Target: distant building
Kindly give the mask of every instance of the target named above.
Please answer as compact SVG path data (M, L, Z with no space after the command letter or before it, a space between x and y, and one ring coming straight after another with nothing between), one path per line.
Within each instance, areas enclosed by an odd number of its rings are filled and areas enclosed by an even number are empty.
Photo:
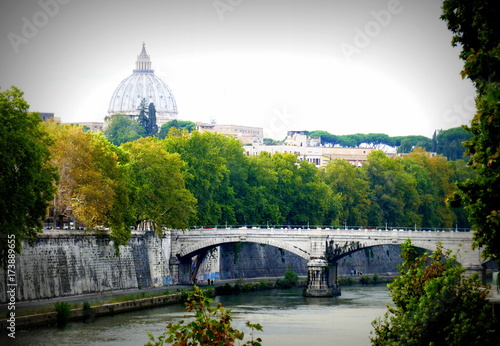
M321 138L319 137L311 137L307 135L307 131L288 131L287 136L284 142L286 145L305 146L320 146L321 144Z
M145 44L143 43L142 50L136 61L136 69L133 70L133 74L126 78L118 85L111 98L108 111L108 115L121 114L127 115L131 117L135 117L139 115L139 107L144 98L146 102L146 108L150 103L154 103L156 111L157 125L160 127L169 120L176 119L178 114L176 102L172 92L167 85L159 77L155 75L151 65L150 56L146 53Z
M329 161L336 159L343 159L347 161L356 166L361 166L362 163L367 162L367 156L372 152L376 150L372 148L361 148L339 147L322 147L322 165L326 166Z
M102 131L104 127L104 123L102 122L73 122L68 124L80 125L89 128L89 131L93 132L97 132Z
M289 131L283 145L254 145L245 147L245 152L248 156L260 154L262 152L267 152L271 154L280 153L288 153L296 155L300 161L306 161L314 164L318 167L325 167L331 161L337 159L342 159L347 161L356 166L361 166L362 163L367 162L368 155L376 149L370 148L331 147L327 147L321 146L321 137L309 137L306 131Z
M244 145L254 145L259 146L263 144L263 128L237 125L222 125L203 123L196 123L196 130L200 132L212 132L232 136L240 141Z
M244 147L246 156L258 155L262 152L267 152L271 154L278 153L288 153L297 155L300 162L304 160L314 164L318 167L325 167L331 161L337 159L343 159L356 166L361 166L362 163L367 162L368 155L376 149L360 148L334 147L308 146L292 145L282 145L270 146L262 145L260 146L252 146Z
M54 113L39 112L39 115L44 122L50 119L55 119L54 117Z

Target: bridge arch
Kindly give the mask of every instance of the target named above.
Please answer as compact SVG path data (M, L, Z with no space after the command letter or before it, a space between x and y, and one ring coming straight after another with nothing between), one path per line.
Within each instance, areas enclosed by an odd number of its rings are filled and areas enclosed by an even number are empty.
M340 254L335 256L334 261L336 262L347 256L360 251L375 247L391 245L400 247L403 243L395 243L389 240L385 241L375 240L377 241L369 241L357 242L347 242L337 243L340 249L345 248ZM429 240L427 241L416 241L412 240L412 246L417 249L421 251L429 253L429 254L433 253L436 249L437 244ZM470 265L466 260L468 256L462 256L463 254L469 252L465 249L461 249L459 248L457 253L457 249L452 249L452 254L457 256L456 261L462 265L466 268ZM447 250L448 248L445 244L443 249Z
M292 253L304 259L309 261L311 256L307 250L283 241L275 240L267 238L239 237L228 237L226 238L217 238L201 241L191 245L182 247L176 256L180 259L186 259L194 256L205 250L217 247L223 244L242 242L240 243L254 243L267 245L282 249Z

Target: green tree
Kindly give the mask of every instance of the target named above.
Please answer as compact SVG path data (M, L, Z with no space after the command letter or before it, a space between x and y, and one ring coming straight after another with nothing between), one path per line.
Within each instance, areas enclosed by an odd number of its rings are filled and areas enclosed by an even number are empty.
M469 179L476 179L477 171L475 170L463 160L448 161L448 163L451 173L450 181L455 188L456 189L457 184L467 181ZM447 197L447 205L449 205L456 216L456 226L460 228L471 228L471 223L469 220L467 211L458 203L449 203L449 201L453 199L453 195Z
M237 156L243 156L243 149L239 141L219 134L207 132L203 133L193 132L192 134L177 136L169 136L163 142L167 151L173 153L178 153L187 164L186 169L186 185L198 201L198 207L195 222L199 225L216 225L227 222L232 225L236 220L234 207L235 203L235 194L230 178L231 173L228 167L228 162L232 160Z
M363 165L362 169L366 175L369 184L370 198L371 203L368 212L370 224L373 226L383 226L386 222L388 226L403 226L410 227L416 225L421 226L421 217L417 212L419 206L421 202L418 194L416 178L411 174L405 171L404 166L401 160L387 157L382 151L374 151L368 157L368 163Z
M465 148L461 144L471 138L471 134L461 127L457 127L446 130L443 130L438 133L436 137L436 152L443 155L449 159L447 160L454 160L463 159L464 157Z
M138 124L144 129L146 136L152 136L158 134L158 127L156 123L156 109L154 103L147 105L146 101L143 97L139 106L139 114L137 120Z
M432 140L424 136L402 136L395 138L395 142L400 142L397 151L399 153L409 153L415 148L419 147L431 152L432 146Z
M48 148L51 142L47 134L40 126L41 119L37 113L28 113L29 106L23 98L23 92L14 86L7 90L0 93L0 156L0 208L2 212L0 223L0 264L7 262L7 254L11 239L15 239L15 249L19 254L23 238L34 242L37 233L41 230L40 220L44 219L49 202L53 199L54 189L54 183L57 178L56 170L50 163L50 152Z
M244 333L231 326L232 321L231 310L226 309L219 303L216 308L211 308L212 299L208 298L199 287L195 286L193 291L189 293L186 304L186 311L195 313L195 319L184 326L184 321L174 324L169 322L166 327L167 331L156 339L151 333L148 333L150 341L145 346L161 346L167 344L182 346L209 345L219 346L222 345L235 345L236 340L244 340ZM248 321L246 324L252 331L252 339L241 345L260 346L262 341L259 337L253 340L253 330L262 331L263 329L260 324L252 324Z
M369 183L363 171L345 160L332 160L327 165L325 172L325 180L335 194L340 198L342 205L336 224L344 224L354 226L368 225L368 216L367 212L370 208L371 202L368 197L369 195Z
M125 171L119 161L119 157L124 157L123 153L100 134L84 131L83 126L63 125L48 122L45 127L54 142L50 147L52 164L58 168L60 178L52 205L54 218L65 216L74 216L77 222L84 225L90 229L101 225L110 227L112 235L122 244L128 243L130 231L129 225L130 219L128 200L128 188Z
M313 225L334 224L338 223L338 216L340 213L340 196L335 194L324 181L323 172L318 169L315 165L304 160L300 162L296 172L297 178L297 182L295 196L292 207L288 216L288 219L291 224L302 225L308 224Z
M158 134L159 139L163 139L167 137L171 128L176 128L182 131L183 130L188 130L186 131L191 132L196 129L196 125L194 122L190 121L186 121L174 119L169 121L162 125Z
M129 154L128 171L131 187L131 208L137 225L143 222L149 223L147 227L151 227L155 230L161 232L161 227L169 227L179 229L184 229L188 227L196 211L196 200L193 195L186 187L184 172L185 164L178 154L166 152L163 142L153 137L148 137L124 144L123 149Z
M500 6L497 1L489 0L445 0L443 4L443 13L441 18L447 22L448 27L453 33L452 46L461 45L460 58L465 62L462 76L470 79L475 85L477 94L476 99L477 112L467 129L473 136L463 144L467 148L466 155L471 155L470 164L478 173L476 178L458 184L459 191L452 202L463 205L468 212L474 228L474 240L475 246L482 247L484 256L500 260L500 185L500 73L500 20Z
M284 223L285 219L282 215L280 210L278 197L276 193L278 180L278 174L275 169L271 154L263 152L256 156L252 156L247 159L247 187L245 195L239 195L238 218L240 221L243 217L247 224L264 224L279 225Z
M298 169L297 164L297 159L296 155L285 153L276 153L270 157L273 164L273 168L276 173L277 179L275 187L276 190L272 192L277 198L275 200L281 215L282 215L286 224L294 224L301 223L302 220L298 220L295 216L294 207L297 203L297 188L301 183L301 179L297 173Z
M333 146L340 143L339 142L338 136L331 134L327 131L317 130L318 131L313 131L308 134L309 136L314 137L319 137L321 138L321 142L324 146L325 145L329 144Z
M146 132L144 128L140 126L137 121L125 115L121 114L117 114L107 118L107 125L104 131L104 134L109 141L113 144L118 146L124 143L136 140L145 136Z
M417 189L420 201L418 212L422 220L421 227L452 227L455 220L455 215L446 203L446 199L452 194L452 186L451 177L452 173L449 167L447 159L441 155L434 156L420 148L416 148L410 155L406 156L401 160L405 168L405 171L411 174L415 177Z
M154 103L150 103L148 107L148 125L146 130L147 130L148 135L156 135L158 132L157 120L156 115L156 109Z
M483 289L479 280L464 275L465 269L459 264L455 262L457 255L452 255L450 251L445 251L439 244L433 254L424 253L420 257L412 246L411 241L407 240L402 246L401 256L404 261L399 268L400 274L388 287L394 306L389 307L383 318L379 318L372 322L374 330L370 339L374 345L494 345L498 340L498 336L494 329L495 319L492 309L487 300L488 291Z

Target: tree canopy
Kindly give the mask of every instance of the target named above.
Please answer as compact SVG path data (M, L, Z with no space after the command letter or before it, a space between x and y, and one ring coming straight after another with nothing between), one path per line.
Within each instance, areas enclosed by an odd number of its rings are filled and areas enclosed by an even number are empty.
M72 125L64 125L51 122L45 124L46 130L50 135L54 143L50 146L51 156L51 163L58 168L60 179L53 199L52 208L53 222L61 225L64 217L74 216L79 223L90 229L100 226L109 226L113 234L122 244L128 242L129 220L127 208L123 208L128 202L128 193L125 173L120 164L119 157L123 156L118 149L106 140L102 135L84 131L83 127Z
M182 131L183 130L190 132L194 131L196 129L196 125L194 122L190 121L186 121L174 119L169 121L162 125L158 134L159 139L163 139L167 137L171 128L175 128Z
M428 151L444 155L450 160L454 160L463 159L465 148L462 143L472 136L461 127L457 127L449 129L436 131L433 138L419 135L397 136L392 137L385 134L376 133L364 134L340 135L334 135L326 131L312 131L307 134L312 137L320 137L322 145L330 146L353 147L358 147L362 145L374 148L382 148L383 146L396 147L398 153L410 153L416 148L422 148Z
M186 189L185 179L182 171L185 165L178 154L168 153L161 142L151 137L124 144L123 148L129 155L128 170L131 193L131 203L130 208L136 225L146 221L154 231L156 226L183 229L188 228L194 215L196 201L192 193ZM161 232L161 228L156 230Z
M323 169L291 153L262 154L246 157L241 143L233 137L214 133L189 132L173 125L164 139L153 136L136 139L128 138L118 146L101 134L85 131L83 127L49 122L42 125L36 115L30 115L19 91L14 89L2 94L2 116L6 117L2 131L4 168L2 191L15 197L13 204L7 205L8 200L3 200L6 210L15 205L26 217L26 209L30 213L27 234L35 235L41 220L60 226L83 226L87 228L109 228L118 245L127 243L133 225L160 231L164 227L185 229L190 226L241 225L345 226L370 227L422 227L427 228L470 227L463 208L451 208L444 202L453 191L453 184L476 177L463 160L448 161L445 157L414 148L411 154L398 157L389 157L381 151L373 151L361 168L341 160L332 161ZM28 165L38 169L22 171L32 176L15 175L19 168ZM116 115L110 120L127 124L132 120L124 116ZM387 141L387 136L372 136L372 143ZM35 190L23 190L15 179L23 178L23 186ZM16 186L26 195L19 196L10 189ZM21 216L12 214L12 224L19 222ZM46 205L50 205L50 214L45 217ZM357 135L356 143L367 140ZM34 156L32 162L25 158Z
M388 284L389 291L393 301L393 306L388 305L388 310L383 318L379 318L372 322L374 336L370 338L373 345L493 345L498 339L498 331L495 332L495 317L492 309L487 300L488 291L482 288L482 283L476 278L464 276L465 269L455 261L457 255L443 249L442 244L438 246L432 254L425 253L419 256L408 239L402 246L401 256L404 261L399 268L400 274L392 283Z
M125 143L136 140L145 136L146 132L144 128L140 126L136 120L132 119L126 115L120 114L116 114L108 118L104 134L109 141L113 144L118 146L123 143Z
M463 205L468 212L475 228L474 237L475 245L483 248L483 255L500 261L500 191L500 73L500 23L498 19L500 15L500 6L497 1L489 0L445 0L443 4L443 13L441 18L447 22L448 28L453 32L452 45L461 47L460 57L464 62L464 68L461 73L463 78L469 78L474 84L476 88L476 105L477 111L469 126L465 127L473 136L464 143L467 150L466 154L471 156L469 163L477 172L476 178L458 183L459 191L453 200L454 203Z
M23 97L23 93L17 88L13 87L0 93L0 156L0 209L2 213L0 220L0 263L6 263L9 245L14 244L17 252L21 250L22 239L35 240L37 232L42 229L40 220L44 219L47 208L53 197L54 189L54 183L57 178L56 170L50 163L50 154L48 147L51 143L50 138L40 125L42 120L37 113L28 113L29 106Z

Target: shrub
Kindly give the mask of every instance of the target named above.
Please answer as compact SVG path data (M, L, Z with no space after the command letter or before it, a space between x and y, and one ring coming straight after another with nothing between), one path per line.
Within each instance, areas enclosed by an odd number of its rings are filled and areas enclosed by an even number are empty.
M363 285L373 284L371 283L373 283L372 279L368 276L361 276L359 279L359 283Z
M216 308L211 308L212 299L206 297L202 290L195 285L193 291L190 293L186 303L186 311L191 312L195 312L195 320L185 325L183 320L178 324L167 323L167 331L156 339L151 333L148 333L150 341L146 346L160 346L165 344L184 345L234 345L236 340L243 340L245 334L231 326L231 310L226 309L219 303ZM260 346L261 338L253 339L253 330L263 331L261 324L252 324L248 321L246 324L252 331L252 340L246 342L242 345Z
M95 311L91 306L89 302L85 301L83 304L83 319L85 323L89 323L93 321L95 318Z
M290 265L285 271L284 279L277 279L276 281L276 285L281 288L292 288L297 286L298 284L299 279L298 275L294 272Z
M72 315L71 306L69 303L65 302L57 302L53 305L55 305L55 309L57 313L57 325L60 327L64 327L69 321Z
M401 256L404 262L399 267L400 275L388 286L394 307L389 307L383 318L379 318L372 322L375 336L370 338L373 345L490 345L498 343L498 330L495 330L495 317L487 300L488 290L483 289L481 282L477 278L464 276L465 270L462 265L456 262L456 255L452 255L450 251L444 251L440 243L433 254L418 255L408 239L401 247Z

